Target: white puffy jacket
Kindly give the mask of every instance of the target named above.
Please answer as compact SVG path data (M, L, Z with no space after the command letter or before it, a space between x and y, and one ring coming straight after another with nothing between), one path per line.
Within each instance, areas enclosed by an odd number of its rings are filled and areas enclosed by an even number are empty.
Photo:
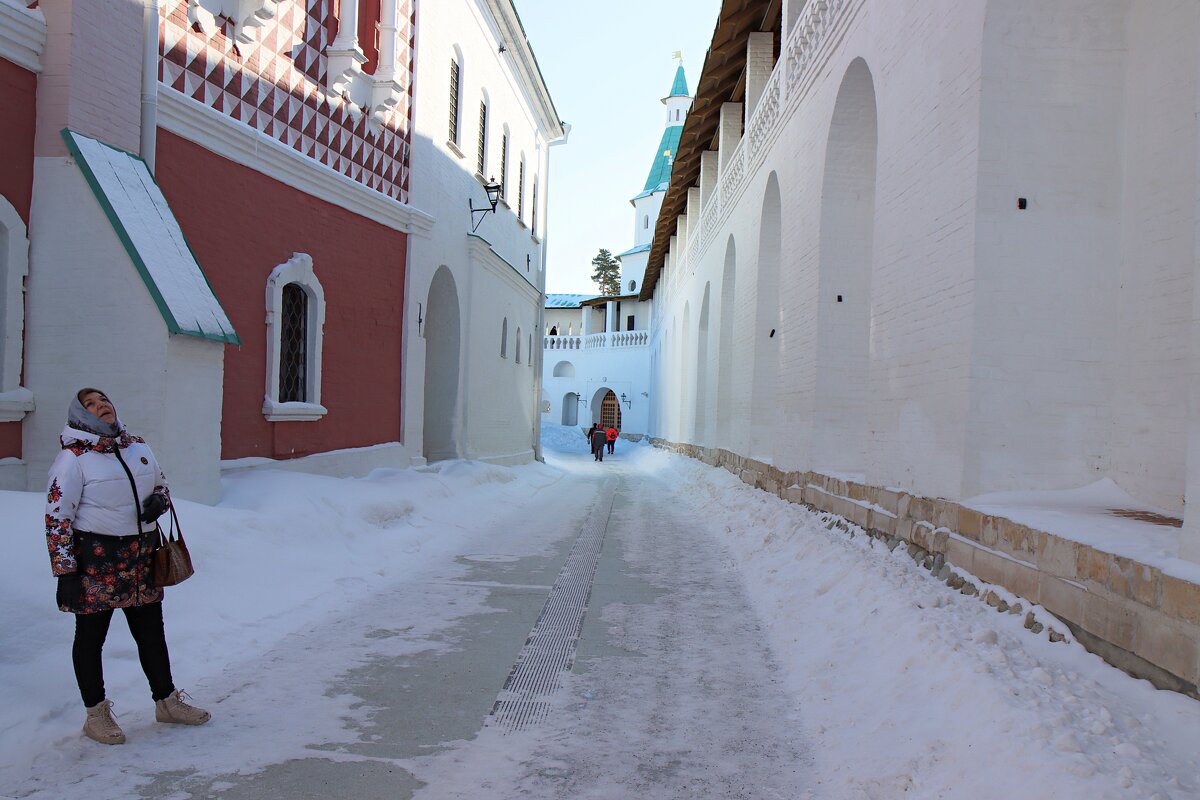
M133 477L137 492L136 504L129 477L115 453L96 446L102 441L100 436L67 426L60 435L63 447L49 470L49 485L46 523L54 574L64 574L75 570L74 556L70 548L74 529L117 536L131 536L139 532L154 532L157 522L139 523L142 503L153 492L167 493L167 484L151 449L140 439L124 433L118 441L121 456Z

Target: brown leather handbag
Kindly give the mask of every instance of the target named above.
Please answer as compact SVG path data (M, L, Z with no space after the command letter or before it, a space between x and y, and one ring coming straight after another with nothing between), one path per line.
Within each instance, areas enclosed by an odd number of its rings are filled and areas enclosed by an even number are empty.
M165 538L160 525L158 529L158 546L154 553L153 570L153 577L156 586L160 587L177 585L193 575L194 568L173 503L170 503L171 529Z

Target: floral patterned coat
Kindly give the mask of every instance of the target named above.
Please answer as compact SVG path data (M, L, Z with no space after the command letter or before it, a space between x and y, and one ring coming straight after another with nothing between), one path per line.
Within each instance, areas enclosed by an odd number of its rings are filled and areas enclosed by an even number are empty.
M52 572L56 576L80 574L83 593L75 607L59 607L64 612L88 613L161 601L164 591L153 583L151 566L158 539L158 524L138 522L143 501L153 492L170 499L166 481L150 448L138 437L132 437L123 428L118 438L103 437L67 426L60 437L62 449L49 471L45 525Z

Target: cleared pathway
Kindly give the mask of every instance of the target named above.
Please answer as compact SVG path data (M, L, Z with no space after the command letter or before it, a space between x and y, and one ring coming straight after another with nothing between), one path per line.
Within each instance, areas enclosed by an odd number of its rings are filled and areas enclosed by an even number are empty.
M221 772L218 750L197 771L160 773L138 791L153 798L395 798L624 797L790 798L805 797L808 752L793 736L799 725L728 556L715 541L697 531L686 509L675 504L669 487L626 468L619 456L596 465L568 456L571 473L553 492L556 499L497 520L488 552L461 555L459 576L399 587L369 608L353 608L325 628L288 637L252 675L231 676L231 690L214 711L236 716L239 692L273 692L281 703L342 704L347 711L333 730L336 715L320 710L304 757L282 758L250 776ZM557 638L552 682L538 684L537 713L515 725L504 703L518 698L520 665L536 657L538 629L548 614L563 617L570 600L578 605L578 643ZM270 678L317 648L342 648L351 667L340 675L314 676L303 686L281 686ZM468 610L449 627L430 631L402 614L415 593L432 593ZM274 737L294 738L294 732L272 731L269 719L234 719L232 742L271 751ZM505 544L522 528L546 539L545 553L532 557L508 557ZM588 575L580 575L580 549L598 548Z

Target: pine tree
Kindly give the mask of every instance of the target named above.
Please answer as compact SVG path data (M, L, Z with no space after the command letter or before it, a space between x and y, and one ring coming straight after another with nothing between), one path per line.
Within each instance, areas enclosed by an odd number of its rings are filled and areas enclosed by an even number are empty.
M598 286L602 295L613 296L620 294L620 262L606 249L601 248L591 262L594 268L591 278Z

